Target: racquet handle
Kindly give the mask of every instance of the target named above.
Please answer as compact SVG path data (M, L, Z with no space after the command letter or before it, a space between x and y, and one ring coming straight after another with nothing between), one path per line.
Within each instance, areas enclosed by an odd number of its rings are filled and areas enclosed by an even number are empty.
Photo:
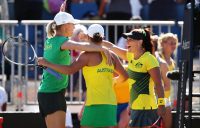
M57 79L61 79L62 77L60 74L50 68L45 67L44 69L49 73L56 77Z
M62 77L59 73L50 68L43 66L39 65L35 65L37 66L43 69L44 69L49 73L54 76L58 79L61 79Z

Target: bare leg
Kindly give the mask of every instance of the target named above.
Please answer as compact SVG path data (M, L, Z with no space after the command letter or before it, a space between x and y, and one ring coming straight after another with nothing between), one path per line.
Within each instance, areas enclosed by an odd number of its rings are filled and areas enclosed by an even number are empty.
M127 128L129 122L130 116L129 118L128 110L126 109L121 113L120 118L118 125L118 128Z
M66 113L63 111L57 111L53 113L48 115L47 116L45 119L45 120L47 127L48 128L65 128L65 119Z
M165 128L172 128L172 117L171 108L170 107L166 107L166 112L164 116L163 117L163 121Z

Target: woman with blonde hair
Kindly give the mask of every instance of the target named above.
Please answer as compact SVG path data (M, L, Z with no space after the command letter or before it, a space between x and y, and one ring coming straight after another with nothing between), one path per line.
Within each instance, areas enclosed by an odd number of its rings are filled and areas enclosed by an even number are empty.
M166 77L166 73L169 71L174 70L176 65L174 59L172 58L173 54L177 47L178 41L178 39L176 35L172 33L167 33L165 34L161 34L158 39L158 50L155 54L160 64L161 74L162 80L164 87L165 99L166 103L165 108L166 106L166 112L164 116L163 117L163 121L165 128L171 128L172 126L172 125L171 102L170 95L171 97L171 83L170 79Z

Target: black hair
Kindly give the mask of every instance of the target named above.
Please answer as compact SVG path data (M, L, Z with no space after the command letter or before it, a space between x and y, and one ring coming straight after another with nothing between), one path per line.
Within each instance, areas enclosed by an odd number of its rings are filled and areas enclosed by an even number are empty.
M91 40L93 43L97 43L102 42L103 38L104 37L101 37L100 33L96 33L92 36L94 37L91 37Z
M144 29L145 35L143 38L143 42L142 45L146 52L147 51L149 51L152 55L153 51L153 44L152 44L150 31L146 29Z

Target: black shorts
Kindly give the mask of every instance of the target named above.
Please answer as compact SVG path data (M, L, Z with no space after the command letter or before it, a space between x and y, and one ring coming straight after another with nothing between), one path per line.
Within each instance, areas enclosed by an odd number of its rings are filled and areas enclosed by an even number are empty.
M62 89L61 91L53 93L43 93L39 92L38 95L38 97L39 109L42 116L45 117L49 114L53 113L59 110L66 112L66 109L67 105L66 107L65 93L65 89Z
M131 127L141 127L150 126L158 119L157 110L158 109L153 109L155 110L131 110L130 120L129 125Z

